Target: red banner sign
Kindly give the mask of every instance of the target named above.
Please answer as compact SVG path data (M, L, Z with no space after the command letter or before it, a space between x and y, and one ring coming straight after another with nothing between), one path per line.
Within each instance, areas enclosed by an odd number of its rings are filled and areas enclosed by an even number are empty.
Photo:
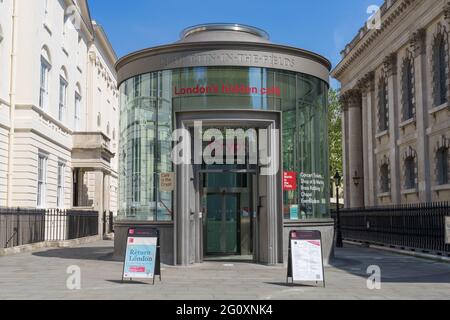
M283 191L293 191L297 190L297 173L295 172L284 172L283 175Z

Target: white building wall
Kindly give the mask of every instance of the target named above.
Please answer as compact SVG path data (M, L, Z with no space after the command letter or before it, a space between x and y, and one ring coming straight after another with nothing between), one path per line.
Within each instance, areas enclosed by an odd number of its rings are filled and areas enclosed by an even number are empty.
M0 206L6 206L7 202L7 175L8 171L9 133L10 126L9 115L10 114L9 101L11 62L10 58L11 52L12 12L12 0L4 0L0 2Z
M12 38L12 0L0 0L0 28L3 39L0 44L0 206L7 206L8 156L11 149L13 157L12 175L12 206L23 207L37 207L37 165L39 152L47 153L46 201L45 208L57 208L57 171L59 162L65 163L64 187L64 208L72 208L73 184L72 161L73 133L77 131L102 132L112 140L113 130L118 131L118 96L116 88L114 65L116 59L110 47L104 53L102 47L109 42L103 35L102 42L95 40L95 24L91 25L88 10L82 10L84 1L62 0L17 0L17 38L16 49L17 53L15 79L16 86L14 123L15 135L12 147L9 143L10 113L9 105L10 93L10 85L9 81L11 66L10 62ZM51 68L49 74L49 96L48 107L43 111L39 106L41 53L44 48L48 52ZM92 207L96 201L94 174L87 173L82 192L86 194L85 203ZM61 73L68 83L65 113L63 119L59 121L59 90ZM76 3L80 13L84 15L81 28L75 28L73 18L65 19L67 8ZM81 95L80 130L75 130L75 92ZM96 127L98 111L102 114L102 126ZM113 160L112 165L113 176L117 175L117 161ZM92 65L89 59L91 54L97 56ZM110 131L106 129L110 122ZM110 204L111 209L117 205Z

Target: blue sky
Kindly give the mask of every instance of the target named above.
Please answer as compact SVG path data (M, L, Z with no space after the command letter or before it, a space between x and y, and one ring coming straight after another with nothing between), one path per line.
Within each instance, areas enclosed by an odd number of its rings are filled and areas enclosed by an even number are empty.
M251 25L264 29L269 33L273 42L302 48L316 52L331 60L334 66L339 62L340 52L344 47L355 35L368 18L367 8L371 5L381 5L382 0L246 0L201 1L193 0L186 1L178 0L131 0L127 3L122 1L100 0L89 0L92 18L104 27L115 50L119 57L136 50L177 41L182 30L186 27L202 23L221 22L233 22Z

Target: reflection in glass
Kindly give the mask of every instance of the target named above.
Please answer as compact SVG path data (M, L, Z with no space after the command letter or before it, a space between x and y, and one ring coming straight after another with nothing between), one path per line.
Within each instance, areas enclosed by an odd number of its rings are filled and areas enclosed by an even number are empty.
M204 67L202 68L188 68L157 72L137 76L126 81L120 87L121 112L120 123L120 166L119 170L120 192L119 219L146 221L171 221L173 217L173 192L160 192L159 187L159 174L175 171L171 161L173 118L175 112L185 111L222 109L234 110L282 111L283 170L298 172L298 190L285 192L283 198L285 219L329 218L329 182L328 164L327 97L328 85L323 81L312 76L284 71L261 68L225 67ZM242 85L257 88L279 88L279 93L262 94L253 92L233 94L225 93L221 86L227 86ZM216 86L218 91L205 94L179 94L182 88L195 88L198 87Z

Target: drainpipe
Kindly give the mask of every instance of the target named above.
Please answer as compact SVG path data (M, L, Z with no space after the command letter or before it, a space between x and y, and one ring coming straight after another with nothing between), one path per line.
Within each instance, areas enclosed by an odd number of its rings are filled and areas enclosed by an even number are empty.
M10 123L8 157L8 167L7 198L7 206L12 208L12 192L13 170L14 148L15 120L16 88L16 65L17 55L16 51L17 39L18 17L17 15L18 11L18 0L13 0L12 27L11 39L12 43L11 50L10 85L10 96L9 94L10 102L9 100L10 108Z

